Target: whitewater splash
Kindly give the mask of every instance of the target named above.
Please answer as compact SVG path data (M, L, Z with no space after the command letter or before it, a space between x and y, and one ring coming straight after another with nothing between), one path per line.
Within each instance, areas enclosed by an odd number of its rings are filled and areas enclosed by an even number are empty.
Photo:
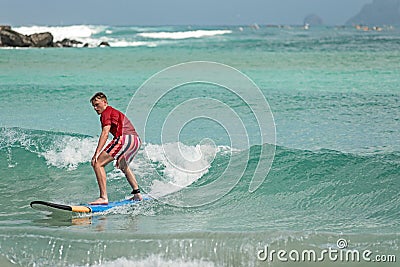
M65 136L54 142L48 150L39 154L39 155L45 157L47 165L52 166L59 168L65 168L69 170L75 170L80 164L89 162L96 148L97 144L97 138L81 138L77 137Z
M187 145L178 142L159 145L161 144L144 144L130 165L131 169L137 174L141 185L145 192L155 197L161 197L178 191L192 184L197 181L209 172L213 162L216 157L239 152L239 150L232 149L228 146L215 146L208 144ZM43 152L38 155L45 158L48 166L70 170L74 170L78 168L80 164L89 163L97 144L97 138L85 138L69 136L64 136L56 140ZM116 180L124 178L123 172L116 170L107 174L109 180Z
M186 145L179 142L173 143L161 144L144 144L130 165L131 169L137 174L141 185L145 192L155 197L161 197L173 193L193 184L209 172L213 162L216 157L239 152L239 150L232 149L228 146L215 146L208 144ZM86 138L70 136L64 136L56 140L43 152L38 154L45 158L48 166L70 170L75 170L80 164L89 163L97 144L97 138L88 137ZM124 178L123 173L117 169L112 172L107 174L109 180L114 180Z
M14 30L23 34L30 35L35 33L46 32L50 32L53 36L55 41L60 41L64 39L64 38L80 40L85 40L90 37L94 35L105 31L107 26L102 26L80 25L74 25L70 26L31 26L15 27Z
M13 28L18 32L28 35L43 32L50 32L54 38L54 42L61 41L66 38L82 42L81 46L87 44L91 47L96 47L99 43L104 42L109 43L111 47L156 47L159 45L165 44L169 41L197 38L207 38L215 36L229 34L233 32L230 30L203 30L173 31L169 32L163 31L157 31L157 27L151 28L127 27L115 27L96 25L72 25L70 26L23 26ZM145 39L153 39L150 41Z
M178 191L194 183L207 174L212 167L214 160L218 157L224 157L231 154L240 152L240 150L234 149L228 146L216 146L209 144L186 145L180 142L174 142L161 145L157 144L145 144L135 159L130 165L131 167L138 175L146 192L156 198L165 196ZM147 179L151 176L151 180Z
M144 147L144 154L154 165L153 169L158 169L161 175L158 175L159 180L154 180L150 188L151 195L159 197L169 194L189 185L196 181L207 173L213 158L216 152L215 148L210 146L202 146L198 145L194 146L189 146L179 143L173 143L162 145L149 144ZM197 171L190 172L185 171L190 164L190 161L195 162ZM166 149L168 154L173 154L177 156L171 161L166 154ZM184 153L184 158L180 158L181 153ZM177 161L181 168L177 167L176 164Z
M32 130L17 128L0 128L0 133L3 137L0 141L0 150L6 149L7 153L8 163L9 167L17 166L18 162L12 162L12 149L23 149L45 159L48 166L59 168L61 169L74 170L81 164L89 162L95 150L97 143L97 138L78 135L71 135L64 133L50 132L38 130Z

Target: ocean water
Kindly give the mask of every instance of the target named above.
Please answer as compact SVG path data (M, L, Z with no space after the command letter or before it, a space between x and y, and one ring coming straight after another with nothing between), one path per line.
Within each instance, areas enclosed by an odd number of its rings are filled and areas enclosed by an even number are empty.
M160 27L128 27L77 25L54 27L14 27L21 32L51 31L56 39L73 38L89 44L89 48L39 49L0 49L0 226L0 266L284 266L292 264L323 266L397 266L399 261L400 227L400 31L394 28L365 32L350 28L323 27L306 30L296 26L277 28L263 26L259 28L215 26L205 27L164 26ZM133 207L119 208L97 216L45 214L32 209L28 204L35 199L70 204L86 203L98 197L98 188L90 163L100 131L99 119L88 101L96 91L105 91L111 105L127 113L145 142L131 166L143 190L156 199ZM131 190L122 173L110 165L106 168L109 198L115 200L126 198ZM324 249L337 249L337 254L356 251L361 253L359 261L325 256L321 261L295 259L295 251L314 250L319 257ZM184 71L201 75L212 73L214 69L225 71L214 73L230 86L200 80L168 86ZM236 77L249 78L253 83L238 83L235 91ZM262 178L254 189L249 191L256 175ZM95 47L102 41L110 42L111 47ZM278 258L278 250L287 251Z

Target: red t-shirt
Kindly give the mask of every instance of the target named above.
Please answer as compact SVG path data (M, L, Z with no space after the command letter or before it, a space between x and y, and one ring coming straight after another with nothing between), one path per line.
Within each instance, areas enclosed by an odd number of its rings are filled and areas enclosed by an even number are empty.
M100 119L102 128L105 126L111 125L110 132L114 137L115 138L116 138L123 135L137 135L137 133L134 127L127 117L121 112L117 110L110 106L106 106L108 107L101 113Z

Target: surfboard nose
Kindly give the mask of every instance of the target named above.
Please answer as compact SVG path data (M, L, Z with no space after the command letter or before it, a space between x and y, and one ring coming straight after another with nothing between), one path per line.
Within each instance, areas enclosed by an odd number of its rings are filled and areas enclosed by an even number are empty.
M86 213L91 212L91 209L89 207L83 206L71 206L72 210L72 212L79 212Z

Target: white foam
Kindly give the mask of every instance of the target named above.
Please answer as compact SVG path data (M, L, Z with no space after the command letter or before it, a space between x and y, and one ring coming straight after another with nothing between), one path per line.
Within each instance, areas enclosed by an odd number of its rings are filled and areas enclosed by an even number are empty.
M162 39L172 39L177 40L181 39L196 38L208 37L232 33L232 31L230 30L197 30L195 31L191 31L169 32L147 32L139 33L138 36L145 37L145 38Z
M132 259L127 259L123 257L112 261L108 261L101 263L97 265L93 265L93 267L129 267L133 266L138 267L156 266L171 267L213 267L215 266L213 262L206 261L201 259L201 260L190 260L177 259L171 260L165 259L159 255L152 255L142 260Z
M90 161L96 148L97 144L97 138L82 138L69 136L65 136L61 138L56 140L50 148L46 151L39 154L46 159L47 164L59 168L67 168L68 170L72 170L77 168L79 164L85 163Z
M105 30L106 26L82 25L74 25L70 26L31 26L15 27L14 30L20 33L28 35L36 33L46 32L50 32L53 36L55 41L60 41L64 39L64 38L73 39L80 41L84 41L85 39L90 37L95 34L99 33Z
M137 47L142 46L153 47L157 47L157 44L154 42L133 41L120 40L116 39L114 40L110 40L109 42L110 46L115 47Z

